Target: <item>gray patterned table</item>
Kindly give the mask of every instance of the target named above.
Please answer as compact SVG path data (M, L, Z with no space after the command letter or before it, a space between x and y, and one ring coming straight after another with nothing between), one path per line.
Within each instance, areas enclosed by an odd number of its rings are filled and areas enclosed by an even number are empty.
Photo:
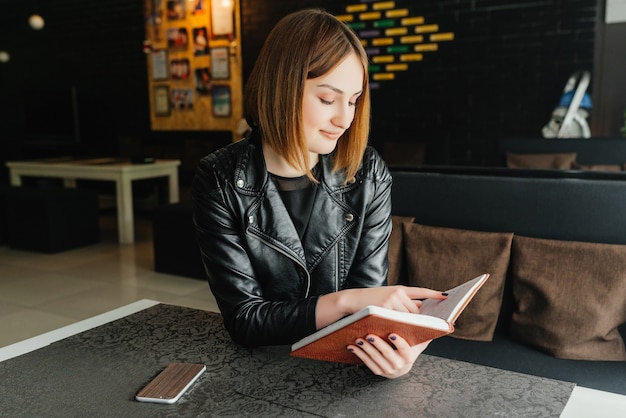
M464 417L509 416L540 417L559 416L571 394L574 384L541 378L425 355L421 356L409 375L395 380L376 378L366 368L289 357L289 347L282 346L246 349L232 343L218 314L170 305L161 304L62 340L46 347L0 363L0 417L149 417L171 416L340 417ZM169 362L190 362L207 364L207 371L175 406L141 403L132 400L137 391Z

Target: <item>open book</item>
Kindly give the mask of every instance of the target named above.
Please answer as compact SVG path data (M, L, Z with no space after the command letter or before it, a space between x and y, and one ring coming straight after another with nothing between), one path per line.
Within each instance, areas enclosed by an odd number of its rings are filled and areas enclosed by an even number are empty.
M291 352L292 356L352 364L362 364L361 360L354 354L347 351L347 346L355 343L356 338L363 338L369 334L377 335L382 338L386 338L390 333L395 333L406 339L411 346L452 333L454 329L454 322L489 276L489 274L483 274L467 282L447 291L448 297L444 300L428 299L424 300L419 314L404 312L373 306L368 306L359 311L325 327L293 344Z

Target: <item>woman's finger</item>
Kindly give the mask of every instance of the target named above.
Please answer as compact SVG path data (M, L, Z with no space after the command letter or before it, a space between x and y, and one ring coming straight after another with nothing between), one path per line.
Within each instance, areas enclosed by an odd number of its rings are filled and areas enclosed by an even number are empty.
M426 288L414 287L406 287L405 291L407 295L412 299L435 299L442 300L447 298L447 293L436 290Z

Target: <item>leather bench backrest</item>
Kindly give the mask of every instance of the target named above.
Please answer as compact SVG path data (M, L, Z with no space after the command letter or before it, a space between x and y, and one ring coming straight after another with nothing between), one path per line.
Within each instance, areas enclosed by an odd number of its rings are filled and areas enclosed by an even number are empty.
M415 216L416 222L428 225L487 231L508 232L531 237L616 244L626 244L626 181L614 180L521 177L430 173L424 172L392 171L394 182L392 192L392 210L394 215Z

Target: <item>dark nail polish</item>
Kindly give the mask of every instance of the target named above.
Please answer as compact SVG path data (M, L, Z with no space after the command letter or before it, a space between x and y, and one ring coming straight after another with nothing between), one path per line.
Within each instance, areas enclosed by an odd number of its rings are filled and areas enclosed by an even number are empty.
M368 342L372 343L376 340L372 337L368 337L370 338L367 338Z
M351 347L346 348L349 350L347 351L354 352L354 349Z
M390 338L393 342L394 341L397 339L396 335L391 335Z
M448 296L448 294L449 293L445 292L440 293L444 296Z
M358 343L357 344L361 346L365 343L361 340L360 340L356 342Z

